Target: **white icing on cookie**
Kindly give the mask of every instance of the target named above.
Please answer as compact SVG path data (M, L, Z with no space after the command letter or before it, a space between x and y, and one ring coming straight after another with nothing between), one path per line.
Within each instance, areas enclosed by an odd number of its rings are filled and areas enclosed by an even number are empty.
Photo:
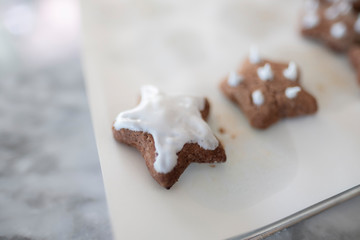
M335 23L331 26L330 33L334 38L339 39L345 36L346 32L347 32L347 28L345 24L341 22L336 22L338 23Z
M260 79L264 81L272 80L273 78L273 73L271 67L269 63L266 63L263 67L260 67L257 69L257 73Z
M283 71L283 73L284 77L285 77L290 80L295 81L297 77L297 68L296 64L292 61L291 61L288 66L288 68Z
M354 30L358 33L360 33L360 14L359 14L356 21L354 25Z
M250 63L255 64L259 63L261 62L261 58L259 54L258 50L256 46L251 46L250 48L249 59Z
M351 11L352 7L351 3L347 1L341 1L337 4L337 8L339 12L339 14L344 15L348 14Z
M315 27L319 24L320 20L320 19L316 11L309 11L303 16L302 21L302 25L304 29L311 29Z
M351 4L346 1L341 1L341 2L333 4L325 10L325 18L329 20L333 20L337 18L340 15L344 15L348 14L351 10Z
M254 90L256 91L252 92L252 99L253 103L257 106L261 106L264 102L264 97L261 91L262 90L257 89L259 90Z
M326 9L324 14L326 19L331 20L332 20L338 17L339 13L339 12L336 7L337 6L333 5L331 6Z
M244 79L242 75L237 74L237 72L235 71L233 71L229 73L228 79L228 83L231 87L235 87L239 85L243 80Z
M156 88L152 86L144 86L141 90L141 103L133 109L120 113L117 117L113 127L117 130L124 129L128 129L132 131L141 131L149 133L153 136L157 155L154 164L154 169L159 173L169 173L177 164L177 154L183 147L187 143L197 143L203 148L209 150L213 150L217 148L219 143L206 122L202 119L200 111L204 109L205 105L205 98L182 96L168 96L161 92Z
M292 99L296 97L299 91L300 93L301 89L299 86L294 86L296 87L290 87L286 88L285 93L286 97L290 99Z

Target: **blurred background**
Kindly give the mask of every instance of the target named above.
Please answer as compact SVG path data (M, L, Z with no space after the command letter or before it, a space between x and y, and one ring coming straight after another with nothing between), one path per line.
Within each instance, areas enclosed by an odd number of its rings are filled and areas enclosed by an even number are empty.
M81 66L80 51L80 11L78 0L10 0L0 2L0 211L0 239L112 239L107 207L102 179L86 96Z
M77 0L0 0L0 240L43 239L112 239L110 223L102 179L86 96L81 64L80 29L80 6ZM358 197L276 234L267 239L360 239L360 198Z

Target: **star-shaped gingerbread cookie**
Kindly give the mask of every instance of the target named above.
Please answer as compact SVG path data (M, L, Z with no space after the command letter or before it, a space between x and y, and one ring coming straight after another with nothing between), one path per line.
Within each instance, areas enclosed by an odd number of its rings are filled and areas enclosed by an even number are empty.
M315 113L317 110L317 103L315 98L306 91L300 84L300 72L298 66L293 61L288 64L270 61L265 59L261 59L256 49L252 47L249 57L244 62L239 70L232 72L221 82L220 87L223 93L231 100L237 104L244 113L253 127L261 129L265 129L282 118L291 117L302 115Z
M307 0L305 3L303 12L301 18L301 32L304 36L319 40L334 50L339 51L345 51L356 41L360 40L360 18L354 10L354 3L349 0L333 0L329 1L325 0Z
M221 143L212 132L206 121L210 108L209 101L205 98L184 96L169 96L161 92L156 88L152 86L144 86L141 90L141 101L135 108L121 113L117 117L112 128L115 139L118 141L134 147L140 151L153 178L162 186L168 189L176 183L181 175L190 163L194 162L201 163L205 163L226 162L226 157L225 152Z

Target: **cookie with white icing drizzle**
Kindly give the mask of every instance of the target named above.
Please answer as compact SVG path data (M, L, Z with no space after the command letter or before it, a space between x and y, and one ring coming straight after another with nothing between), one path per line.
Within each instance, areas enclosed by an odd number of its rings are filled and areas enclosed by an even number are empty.
M242 81L235 86L230 84L227 77L221 82L220 87L221 91L231 100L236 103L246 116L253 127L261 129L265 129L282 118L293 117L315 113L317 110L317 100L300 85L300 70L296 63L292 61L288 63L280 63L257 57L258 61L253 62L251 56L255 51L252 49L248 58L243 63L237 72L232 75L242 76Z
M345 51L351 47L354 43L356 41L360 40L360 19L356 13L353 8L353 2L349 0L336 0L332 1L322 0L306 0L304 6L301 16L300 22L302 35L306 37L320 41L335 51Z
M113 124L113 133L116 140L134 147L140 151L153 178L162 186L168 189L176 182L189 164L193 162L202 163L226 162L224 149L221 143L212 132L206 121L210 107L208 100L205 98L185 96L170 96L159 91L156 87L150 86L144 86L141 90L141 101L135 108L120 113Z

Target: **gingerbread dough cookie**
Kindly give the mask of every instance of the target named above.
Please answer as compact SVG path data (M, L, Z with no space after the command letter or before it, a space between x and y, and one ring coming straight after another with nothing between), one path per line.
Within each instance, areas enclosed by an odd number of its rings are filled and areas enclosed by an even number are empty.
M337 2L344 1L350 4L355 12L358 12L360 9L360 0L319 0L319 2L323 3L332 4Z
M352 1L353 9L357 12L359 12L360 10L360 0L354 0Z
M265 129L282 118L291 117L315 113L317 110L317 104L316 99L305 90L300 84L300 71L295 62L285 63L279 63L271 61L265 59L261 59L256 49L252 48L249 57L244 62L240 69L231 73L221 82L220 87L223 93L231 100L237 104L244 113L253 127L261 129Z
M354 42L360 40L360 19L353 9L352 1L346 0L336 0L332 1L322 0L309 0L305 2L303 13L301 16L301 34L307 37L318 40L326 45L336 51L345 51L351 47Z
M169 96L161 92L156 88L152 86L146 86L141 89L141 101L138 106L133 109L120 113L117 117L113 125L113 135L116 140L134 147L140 151L153 178L162 186L168 189L176 183L181 175L189 164L193 162L202 163L226 162L226 157L225 152L221 143L214 135L205 121L209 113L210 106L208 100L204 98L181 96Z

